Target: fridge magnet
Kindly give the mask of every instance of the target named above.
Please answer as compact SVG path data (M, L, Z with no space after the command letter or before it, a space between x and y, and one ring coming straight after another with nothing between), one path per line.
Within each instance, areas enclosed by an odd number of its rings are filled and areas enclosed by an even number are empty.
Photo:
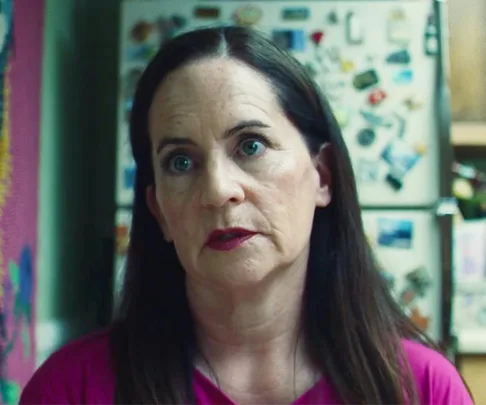
M129 227L126 225L118 225L115 230L116 250L117 254L122 256L126 255L128 249L129 241Z
M310 12L309 8L305 7L296 7L292 8L286 8L282 10L281 16L283 20L290 21L303 21L308 20L310 16Z
M193 14L195 18L204 19L218 19L220 16L220 8L218 7L202 6L197 6L199 7L195 7Z
M322 41L324 38L324 32L320 30L318 30L311 33L310 38L315 47L317 48L321 45Z
M369 146L373 144L376 138L375 130L374 132L371 128L367 128L360 130L357 135L357 141L359 145L365 147Z
M401 189L403 179L408 172L413 168L420 159L422 155L421 151L413 147L402 139L397 138L390 141L383 151L381 157L390 165L390 172L386 178L387 182L395 189L397 190Z
M409 64L411 61L411 56L409 51L405 49L403 50L397 51L392 53L387 56L386 61L387 63L392 64Z
M394 9L388 19L387 29L388 33L388 40L392 43L401 45L405 45L409 43L411 39L411 33L412 33L410 21L407 16L403 9Z
M389 272L385 270L381 269L380 272L380 274L388 287L391 291L394 288L396 279L394 275Z
M133 189L135 184L135 176L136 172L135 167L129 167L124 169L123 174L123 180L124 178L123 184L125 189Z
M349 121L349 115L348 111L342 108L333 108L333 113L340 128L342 129L346 127L348 125Z
M379 177L379 163L376 161L365 159L359 159L358 164L358 169L357 173L359 182L364 183L369 183L378 181Z
M406 129L406 121L402 116L397 113L394 113L394 115L398 122L398 130L397 137L400 138L404 138Z
M150 60L157 53L157 49L154 45L146 44L134 46L127 49L126 58L128 61L142 61L144 62Z
M412 247L413 229L413 221L406 219L384 218L378 218L378 234L377 243L381 246L402 249L409 249Z
M360 113L361 115L368 124L374 127L379 127L390 128L393 126L393 122L389 117L381 116L371 112L365 110L361 110Z
M428 289L430 288L432 280L426 269L424 267L420 267L408 273L405 277L408 283L413 289L419 297L424 297Z
M314 61L308 61L304 63L304 67L310 76L314 77L314 78L320 73L321 69L321 68L320 64L316 61L312 60Z
M346 20L346 36L348 44L353 45L358 45L363 43L364 37L364 31L361 22L359 18L353 11L347 13Z
M244 26L251 26L259 23L263 16L263 12L261 8L255 5L248 4L242 6L236 10L233 17L236 24Z
M274 30L272 33L272 39L275 43L279 47L286 50L297 51L305 51L306 36L304 30L297 29L295 30Z
M341 71L344 73L349 73L355 70L355 64L353 61L344 59L341 59L340 63L341 67Z
M339 18L338 13L334 10L332 10L332 11L328 13L326 21L331 25L335 25L339 23Z
M133 42L141 44L147 41L153 31L153 25L145 21L140 21L135 24L130 31L130 38L131 38Z
M413 308L410 314L410 319L418 328L424 332L427 332L428 328L429 328L430 318L422 315L418 308Z
M373 69L372 69L360 73L355 76L353 80L353 85L356 89L361 90L363 90L373 86L377 84L379 80L378 77L377 72Z
M410 69L403 69L396 73L394 77L393 76L393 81L398 85L406 85L410 84L413 80L413 71Z
M424 42L425 52L427 56L433 56L437 55L439 46L439 42L437 28L435 22L434 16L432 15L427 18L427 21L424 36Z
M373 89L368 96L368 103L372 106L377 106L379 105L386 99L387 95L383 90L379 89Z
M403 102L409 111L415 111L423 107L423 101L419 97L415 95L410 95L412 96L407 97Z
M411 287L406 287L400 294L400 296L399 301L402 306L406 307L413 303L414 302L416 298L416 294Z

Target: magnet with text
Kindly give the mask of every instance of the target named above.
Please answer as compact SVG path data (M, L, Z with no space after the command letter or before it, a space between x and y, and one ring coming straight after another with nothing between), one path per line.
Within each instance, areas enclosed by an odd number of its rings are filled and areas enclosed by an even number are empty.
M290 29L286 30L274 30L272 33L272 39L276 45L283 49L293 51L304 51L306 42L306 35L304 30L300 29Z
M411 249L413 236L413 221L407 219L387 218L378 218L378 236L377 241L380 246L401 249Z
M194 10L193 14L195 18L204 19L218 19L220 16L221 11L219 7L205 6L199 6L194 9Z
M309 8L305 7L290 7L292 8L287 8L283 9L281 15L283 20L290 21L304 21L309 19L310 17L310 12Z
M402 8L393 10L388 19L388 38L391 43L402 45L402 46L407 44L411 41L412 31L411 23L404 10Z
M376 138L376 134L374 130L369 128L365 128L361 130L360 130L357 135L357 141L359 145L365 147L369 146L373 144Z
M411 61L411 56L409 51L405 49L403 50L397 51L392 53L387 56L386 61L387 63L392 64L405 64L405 65L410 63Z
M372 106L377 106L381 104L386 98L387 96L386 92L380 89L373 89L368 96L368 103Z
M244 5L238 8L235 12L233 17L236 24L243 26L251 26L259 23L263 16L263 12L261 8L257 5L247 4L249 5Z
M154 26L146 21L139 21L134 25L130 31L130 37L133 42L141 44L145 43L149 38L153 31Z
M366 89L375 85L379 82L378 74L377 73L374 69L370 69L370 70L365 71L358 74L354 77L353 81L353 85L356 89L361 90L362 90Z
M358 45L363 43L364 39L364 29L361 21L359 17L354 12L350 11L346 16L346 36L347 42L351 45Z
M357 167L357 175L359 183L370 183L377 182L379 178L379 172L380 174L379 166L379 162L374 160L363 159L359 159Z

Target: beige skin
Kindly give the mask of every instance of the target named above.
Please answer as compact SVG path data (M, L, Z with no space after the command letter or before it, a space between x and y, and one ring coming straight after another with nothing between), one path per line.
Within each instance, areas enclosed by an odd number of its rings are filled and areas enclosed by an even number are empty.
M199 346L217 376L220 388L238 404L290 403L316 383L318 374L298 338L302 298L312 224L315 208L328 206L331 198L331 178L326 161L329 148L323 147L317 156L311 156L299 131L289 122L278 103L274 93L265 78L249 67L232 59L215 58L196 62L175 71L159 86L149 113L149 132L151 141L155 186L147 188L147 204L160 226L166 240L173 243L186 273L188 298L197 323ZM205 245L211 231L231 227L242 227L259 233L232 251L219 252ZM213 378L204 361L198 360L196 367L208 377ZM165 144L171 138L183 139L184 145ZM250 120L249 124L231 133L232 128ZM180 171L180 159L191 164ZM248 154L251 145L256 150L256 154ZM258 139L262 135L268 139L263 142Z

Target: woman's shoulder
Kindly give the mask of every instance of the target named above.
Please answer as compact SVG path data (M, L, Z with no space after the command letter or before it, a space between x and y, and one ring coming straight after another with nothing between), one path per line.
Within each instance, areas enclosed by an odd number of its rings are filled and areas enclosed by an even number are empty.
M22 393L20 404L58 404L89 403L93 404L100 403L106 404L113 403L114 379L110 358L110 350L109 343L111 330L107 329L84 337L69 343L53 354L42 364L34 374Z
M455 404L459 405L474 404L462 378L453 364L444 356L438 352L422 344L408 340L404 340L403 345L412 373L422 398L421 403L430 404Z

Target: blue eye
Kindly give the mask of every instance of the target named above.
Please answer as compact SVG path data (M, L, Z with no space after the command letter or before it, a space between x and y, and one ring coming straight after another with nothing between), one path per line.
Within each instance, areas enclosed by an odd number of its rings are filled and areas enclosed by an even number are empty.
M262 154L265 150L266 149L266 145L260 141L253 139L249 139L244 141L240 144L239 150L241 154L248 156L258 156Z
M168 161L168 166L167 164L168 169L172 172L179 173L183 173L188 171L192 169L193 165L193 161L188 156L184 155L178 155L171 157Z

